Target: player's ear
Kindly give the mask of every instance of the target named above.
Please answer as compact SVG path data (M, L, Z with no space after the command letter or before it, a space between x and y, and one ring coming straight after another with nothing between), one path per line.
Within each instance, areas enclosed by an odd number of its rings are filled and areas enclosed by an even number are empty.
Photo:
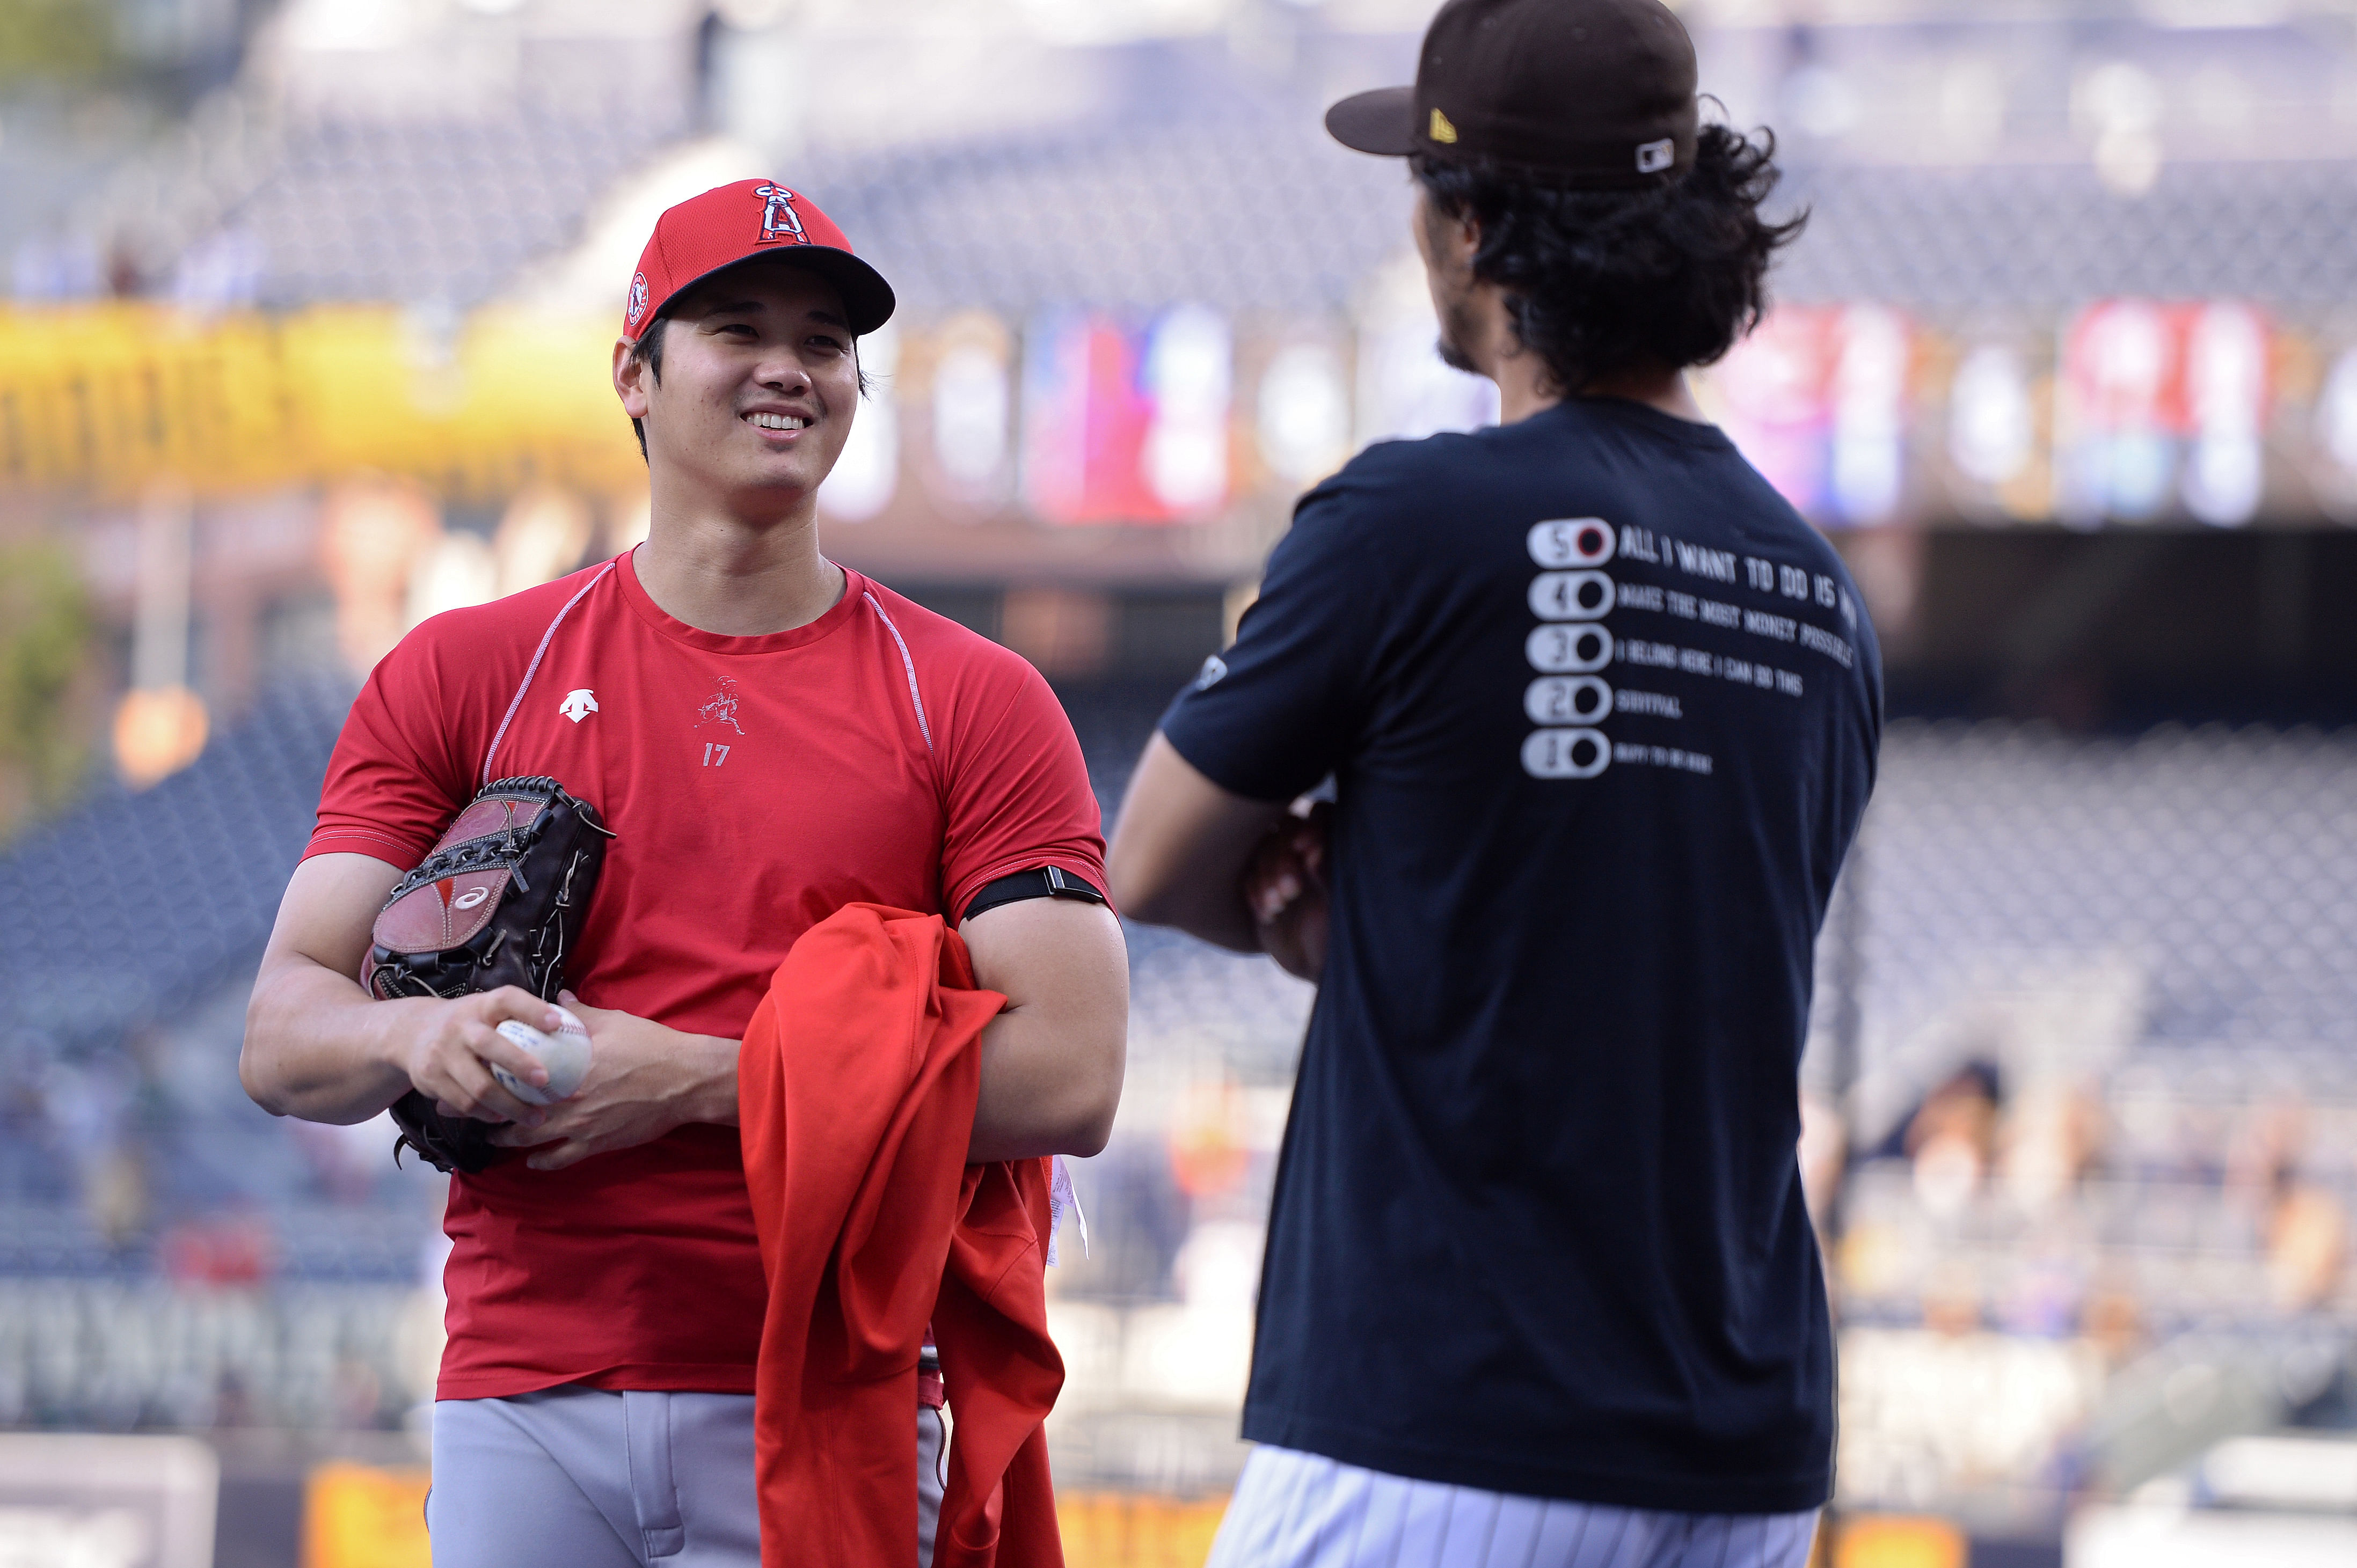
M1455 214L1437 214L1440 240L1453 261L1469 267L1480 244L1482 230L1480 215L1469 202L1463 210Z
M615 390L628 415L634 420L643 419L647 412L647 387L653 380L648 360L634 352L634 345L627 339L618 339L614 346L612 357L612 380Z

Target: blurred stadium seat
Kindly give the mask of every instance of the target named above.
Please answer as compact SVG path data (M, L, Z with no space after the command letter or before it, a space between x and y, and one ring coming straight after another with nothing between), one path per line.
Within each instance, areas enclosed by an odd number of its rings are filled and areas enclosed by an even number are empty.
M0 976L0 1012L17 1038L11 1050L75 1051L160 1020L218 987L226 972L257 957L292 865L307 837L327 757L354 687L341 676L323 675L277 684L245 722L221 735L195 764L145 793L105 785L70 813L8 845L0 857L0 942L21 959Z
M2226 297L2265 301L2276 308L2333 307L2357 293L2357 261L2333 238L2357 199L2357 169L2340 162L2171 165L2138 197L2110 190L2088 166L1925 168L1802 165L1777 199L1812 211L1809 242L1792 251L1776 274L1777 298L1795 303L1867 299L1953 318L1975 310L2040 315L2109 295L2171 299Z
M1234 311L1318 312L1346 309L1376 265L1405 247L1407 189L1395 166L1340 152L1289 102L1218 106L1150 124L1020 134L993 145L958 144L880 154L822 148L796 161L804 181L920 311L982 306L1018 316L1049 303L1154 308L1184 298ZM250 93L217 98L168 148L124 170L79 215L81 228L136 233L192 303L285 305L348 300L434 301L464 310L505 288L524 263L573 244L603 192L690 130L687 107L655 96L593 112L552 102L441 120L296 114ZM1872 300L1947 318L1990 309L2046 315L2104 296L2251 299L2281 308L2332 307L2357 292L2357 261L2339 241L2357 196L2357 172L2345 163L2171 164L2138 196L2114 191L2088 166L1884 166L1815 163L1802 157L1776 200L1780 209L1812 212L1812 238L1780 267L1775 294L1791 304Z

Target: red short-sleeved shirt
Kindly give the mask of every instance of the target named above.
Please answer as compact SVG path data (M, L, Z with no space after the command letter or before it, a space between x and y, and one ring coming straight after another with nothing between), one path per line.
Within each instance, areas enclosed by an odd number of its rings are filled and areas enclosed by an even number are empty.
M770 636L719 637L671 618L649 599L627 556L550 585L426 621L376 667L344 724L307 855L347 851L412 867L487 778L548 774L593 804L616 832L567 983L589 1004L630 1012L686 1032L740 1037L770 975L801 932L845 904L862 899L920 911L958 911L994 877L1053 864L1103 887L1102 821L1069 720L1041 677L1017 655L848 571L844 598L812 625ZM447 1215L448 1335L439 1397L502 1397L575 1381L607 1389L750 1392L766 1293L736 1129L702 1123L552 1173L516 1161L453 1181Z

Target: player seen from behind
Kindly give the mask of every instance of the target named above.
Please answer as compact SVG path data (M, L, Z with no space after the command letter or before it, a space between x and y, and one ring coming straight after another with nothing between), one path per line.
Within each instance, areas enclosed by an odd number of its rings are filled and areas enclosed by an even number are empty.
M1417 195L1412 220L1450 361L1498 383L1498 427L1372 446L1303 499L1233 643L1168 710L1129 788L1109 861L1124 909L1244 951L1263 948L1319 982L1277 1176L1243 1430L1254 1449L1222 1529L1213 1567L1800 1568L1831 1484L1834 1349L1819 1261L1797 1166L1798 1084L1817 930L1871 787L1880 726L1879 654L1843 563L1699 412L1682 372L1720 356L1756 317L1780 230L1757 213L1774 179L1768 145L1699 121L1691 42L1657 0L1449 0L1426 36L1416 84L1345 100L1327 124L1350 146L1408 158ZM1331 811L1289 821L1286 804L1332 777Z

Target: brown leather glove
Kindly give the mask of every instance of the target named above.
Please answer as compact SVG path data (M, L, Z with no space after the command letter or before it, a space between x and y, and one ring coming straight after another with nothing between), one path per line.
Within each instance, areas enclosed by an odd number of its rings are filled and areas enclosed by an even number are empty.
M576 943L611 834L590 805L568 793L552 777L503 779L486 787L449 826L425 861L397 884L377 918L360 981L375 997L455 996L513 984L553 1003L565 983L564 962ZM490 1143L493 1123L441 1114L430 1099L413 1089L390 1108L401 1133L393 1151L413 1146L440 1171L478 1172L511 1153Z

